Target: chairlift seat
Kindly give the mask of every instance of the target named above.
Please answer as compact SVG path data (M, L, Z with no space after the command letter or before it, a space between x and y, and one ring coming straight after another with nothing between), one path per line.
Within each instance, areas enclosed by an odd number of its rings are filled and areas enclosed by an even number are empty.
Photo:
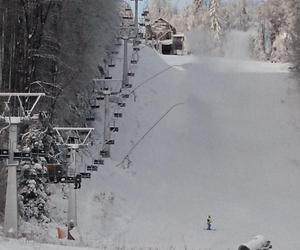
M135 73L134 72L130 72L129 71L128 76L133 77L135 76Z
M25 152L14 152L14 156L13 154L14 160L31 160L31 153Z
M112 67L110 68L117 66L114 64L109 64L108 67Z
M127 88L132 88L134 86L131 84L125 84L124 87Z
M140 51L140 48L138 47L133 47L133 50L136 51Z
M125 107L126 105L126 103L118 103L118 106L121 107Z
M108 151L102 150L101 149L100 154L103 158L109 158L110 157L110 153Z
M86 179L91 179L91 173L83 172L80 173L81 177L81 178Z
M122 117L122 113L114 113L114 117L117 118L121 118Z
M117 51L112 51L111 53L116 55L116 54L120 53Z
M96 99L99 100L104 100L104 96L97 96Z
M95 121L95 117L91 117L93 116L90 117L86 117L86 121Z
M110 131L113 132L119 132L119 128L117 127L110 127Z
M100 108L100 105L91 105L92 110L93 109L97 109Z
M136 60L131 60L131 64L137 64L139 62Z
M129 98L129 94L124 94L123 93L122 98L127 99Z
M7 149L0 149L0 157L1 159L5 159L9 158L9 150Z
M104 165L104 160L102 159L95 159L94 162L95 165Z
M105 76L105 79L112 79L112 76Z
M109 140L105 143L108 145L114 145L115 143L115 141L113 140Z

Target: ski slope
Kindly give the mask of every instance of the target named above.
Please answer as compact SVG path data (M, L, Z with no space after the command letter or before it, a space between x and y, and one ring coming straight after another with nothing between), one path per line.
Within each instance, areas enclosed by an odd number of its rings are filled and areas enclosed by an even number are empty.
M116 143L112 148L112 159L79 191L79 223L84 241L90 242L135 247L184 248L182 247L214 250L237 249L238 245L248 240L254 235L261 234L271 241L274 249L296 250L300 248L298 236L300 221L299 211L300 207L300 158L299 154L300 136L299 89L287 71L287 65L264 63L247 60L211 58L192 56L163 56L146 47L140 51L140 60L136 70L136 76L132 82L135 87L147 80L151 79L135 90L136 100L129 99L122 118L115 121L120 126L120 132L114 136ZM118 165L127 154L129 150L169 108L178 103L184 103L175 107L140 143L130 155L130 168L125 164ZM212 232L204 230L208 214L212 216L213 226L216 230ZM102 131L100 118L94 125Z

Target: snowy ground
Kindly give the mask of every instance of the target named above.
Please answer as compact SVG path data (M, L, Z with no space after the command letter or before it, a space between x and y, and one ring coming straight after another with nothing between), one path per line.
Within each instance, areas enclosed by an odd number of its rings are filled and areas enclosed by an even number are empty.
M121 119L115 120L121 131L112 137L117 141L112 148L112 159L92 177L91 181L85 181L79 194L78 220L84 242L92 246L107 245L134 247L157 247L161 249L182 248L221 250L228 249L235 250L239 244L258 234L262 234L272 241L274 249L296 250L300 248L298 237L300 221L299 211L300 207L300 159L298 151L300 144L300 90L287 71L288 65L264 63L247 60L211 58L196 56L163 56L148 48L143 48L140 53L140 60L132 83L137 86L157 73L162 72L136 90L136 103L132 98L128 100ZM126 164L118 165L130 149L169 108L178 103L183 103L172 110L145 138L130 155L131 165L127 170ZM214 231L203 230L206 226L206 217L212 215ZM97 130L102 131L102 114L98 114L98 120L94 125ZM10 248L7 242L1 243L0 249L24 249L21 243L19 248ZM115 71L115 77L120 78L118 67ZM95 154L100 147L93 149Z
M294 250L300 247L297 233L300 225L300 217L297 212L300 208L299 194L300 190L300 160L299 156L300 118L299 110L300 100L299 89L287 72L288 65L284 65L232 59L207 58L192 56L177 57L173 56L162 56L148 48L141 50L141 59L138 66L134 86L138 85L158 72L165 71L135 91L137 96L136 103L131 98L124 112L124 118L119 120L120 132L115 138L116 144L113 148L112 160L80 191L81 197L79 221L84 239L91 242L106 241L129 246L149 246L167 248L171 246L213 250L236 249L239 244L246 241L256 234L262 234L272 241L274 249ZM129 169L122 169L123 165L114 167L124 158L131 146L175 103L185 103L174 109L155 127L130 156L132 163ZM212 215L214 232L204 231L207 215ZM171 65L181 65L165 70Z

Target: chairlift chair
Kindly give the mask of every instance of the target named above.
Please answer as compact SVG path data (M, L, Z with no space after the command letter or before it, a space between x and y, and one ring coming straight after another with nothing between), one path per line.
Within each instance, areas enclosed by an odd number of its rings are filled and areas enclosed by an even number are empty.
M101 157L105 158L109 158L110 156L110 155L109 151L101 150L100 153Z
M75 177L69 176L65 176L61 178L60 182L63 183L75 183Z
M81 177L81 178L86 179L91 179L91 173L83 172L80 173Z
M100 105L96 104L92 105L91 104L91 109L96 109L100 108Z
M133 17L131 16L123 16L123 19L126 20L133 20Z
M112 51L111 54L112 54L116 55L120 53L117 51Z
M95 165L104 165L104 160L102 159L95 159L94 162Z
M138 47L133 47L133 51L140 51L140 48Z
M112 79L112 76L105 76L105 79Z
M99 100L104 100L104 96L100 95L101 96L97 96L96 99Z
M117 127L110 127L110 131L113 132L119 132L119 128Z
M87 117L86 116L86 121L95 121L95 116L91 114Z
M31 160L31 153L25 152L14 152L14 156L13 154L14 160Z
M113 140L108 140L108 142L107 140L105 144L110 145L114 145L115 143L115 141Z
M134 77L135 75L135 73L133 72L129 72L128 75L130 77Z
M122 98L127 99L129 98L129 94L124 94L123 93Z
M117 118L122 118L122 113L114 113L114 117Z
M126 105L126 103L118 103L118 106L121 107L125 107Z
M7 149L0 149L0 159L8 159L9 157L9 150Z
M131 64L137 64L139 62L136 60L131 60Z
M112 64L108 64L108 67L112 68L116 66L115 64L111 63Z
M125 84L124 87L127 88L132 88L134 86L131 84Z
M126 6L125 11L132 11L132 9L128 7L127 8Z

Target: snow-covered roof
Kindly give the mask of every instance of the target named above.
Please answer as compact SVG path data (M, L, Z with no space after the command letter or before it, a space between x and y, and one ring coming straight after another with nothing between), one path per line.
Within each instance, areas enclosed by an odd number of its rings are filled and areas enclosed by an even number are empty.
M173 43L172 39L167 39L169 40L161 40L160 43L164 45L171 45Z
M176 33L178 34L173 34L173 37L184 37L186 36L182 33Z

